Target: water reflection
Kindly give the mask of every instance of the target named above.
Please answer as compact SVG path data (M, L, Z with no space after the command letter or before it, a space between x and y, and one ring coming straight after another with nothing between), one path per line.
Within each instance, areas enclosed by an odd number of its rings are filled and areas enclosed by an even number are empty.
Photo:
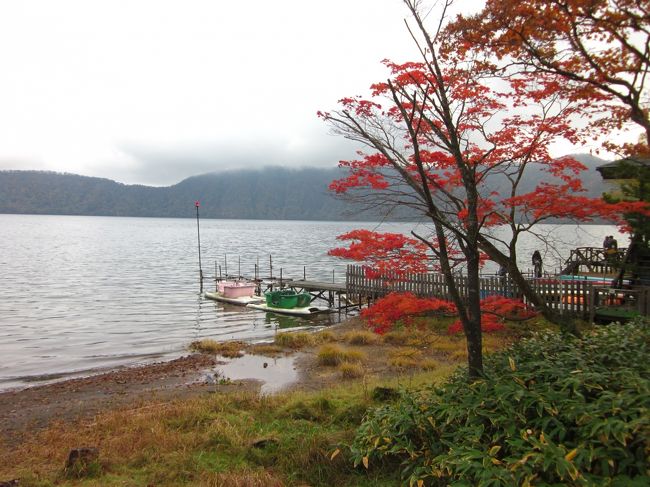
M215 368L217 379L233 380L250 379L258 380L262 382L261 393L266 394L276 392L295 382L298 378L298 373L295 366L296 356L274 358L254 355L244 355L243 357L229 360Z

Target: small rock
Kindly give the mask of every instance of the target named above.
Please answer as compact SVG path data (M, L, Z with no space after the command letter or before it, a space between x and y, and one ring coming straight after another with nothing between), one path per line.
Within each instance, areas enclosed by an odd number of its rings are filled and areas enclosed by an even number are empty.
M377 401L383 402L384 401L391 401L397 399L401 397L401 395L399 391L393 388L387 387L375 387L372 392L372 398Z
M273 445L277 445L278 444L278 440L273 438L262 438L264 439L259 439L254 441L251 445L251 447L261 449L263 449Z
M89 464L97 460L99 456L99 449L95 447L79 447L71 450L67 459L65 467L65 471L73 471L80 472L85 470Z

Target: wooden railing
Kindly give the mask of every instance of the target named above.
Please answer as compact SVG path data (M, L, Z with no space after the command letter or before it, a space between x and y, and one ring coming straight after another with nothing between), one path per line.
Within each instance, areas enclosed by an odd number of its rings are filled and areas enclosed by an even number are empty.
M386 273L376 278L368 278L363 267L351 265L347 267L346 288L349 296L375 299L392 292L410 292L421 297L433 297L446 300L451 300L448 286L442 274L435 273L409 274ZM561 280L553 278L527 279L528 283L547 306L559 312L587 318L590 313L589 306L593 283L579 280ZM509 277L488 276L480 278L480 298L496 295L524 299L523 294ZM466 276L458 275L453 278L462 298L468 296L468 282Z
M624 256L627 249L623 248L616 250L606 250L596 247L581 247L571 250L570 256L565 262L565 266L561 273L566 274L575 274L579 272L586 272L598 274L610 274L616 272Z

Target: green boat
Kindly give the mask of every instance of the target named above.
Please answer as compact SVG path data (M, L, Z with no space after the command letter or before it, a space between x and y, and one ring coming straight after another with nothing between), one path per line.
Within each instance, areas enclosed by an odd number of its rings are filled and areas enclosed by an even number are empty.
M266 302L267 306L271 307L284 309L301 308L309 306L311 299L310 293L298 293L292 290L280 290L278 291L273 291L265 293Z

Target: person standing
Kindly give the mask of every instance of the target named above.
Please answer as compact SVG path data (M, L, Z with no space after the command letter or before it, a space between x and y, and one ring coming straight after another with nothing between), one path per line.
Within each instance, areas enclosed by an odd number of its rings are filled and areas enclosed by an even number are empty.
M542 258L540 252L536 249L532 255L532 261L534 272L534 277L539 278L543 277L542 276Z
M603 242L603 249L606 251L611 248L613 236L608 236L610 235L606 236Z

